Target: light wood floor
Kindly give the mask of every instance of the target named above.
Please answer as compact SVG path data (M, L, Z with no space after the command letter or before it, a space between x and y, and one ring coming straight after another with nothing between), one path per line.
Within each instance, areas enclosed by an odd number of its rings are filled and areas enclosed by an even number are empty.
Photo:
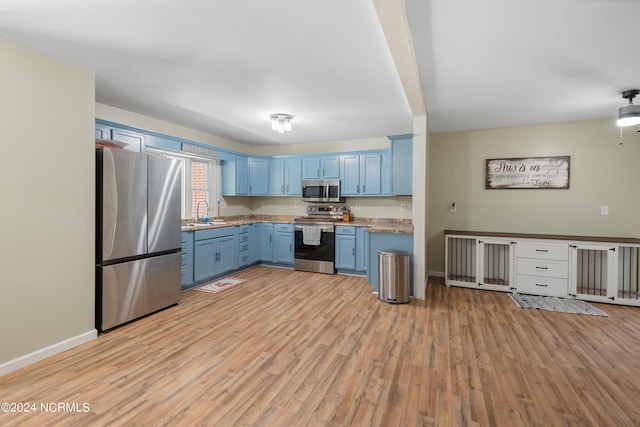
M249 281L219 294L190 291L183 293L181 304L100 336L97 340L0 378L0 402L44 402L89 403L89 412L57 413L0 413L0 426L57 425L241 426L248 425L305 426L309 425L360 426L440 425L445 426L637 426L640 422L640 308L599 305L610 317L592 317L518 308L506 294L429 284L426 300L395 306L378 302L363 278L315 274L260 266L234 275Z

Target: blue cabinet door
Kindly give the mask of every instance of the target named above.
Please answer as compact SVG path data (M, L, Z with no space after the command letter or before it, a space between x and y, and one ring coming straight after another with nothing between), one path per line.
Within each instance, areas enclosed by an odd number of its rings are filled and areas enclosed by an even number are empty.
M355 246L355 236L351 235L335 234L336 248L336 268L339 269L355 270L356 257Z
M251 234L251 244L250 248L251 256L251 263L257 262L261 260L262 240L262 223L257 223L252 225Z
M261 239L260 248L261 246L260 255L260 260L263 261L273 262L273 224L269 224L263 223L261 231Z
M285 158L273 158L270 163L269 184L269 195L285 195Z
M356 255L355 266L355 270L365 272L367 271L368 259L368 234L365 227L357 227L356 230L355 243Z
M145 136L142 134L126 130L116 129L112 129L111 134L111 139L125 143L126 143L125 149L129 151L139 152L143 152L145 146L144 141Z
M360 195L360 156L356 154L352 155L345 155L341 156L341 192L343 196Z
M293 238L293 233L289 232L284 232L278 231L275 235L274 262L278 263L287 264L293 264L293 253L294 255L293 246L294 241Z
M217 244L217 251L216 274L221 274L236 269L238 264L237 258L238 250L237 252L238 246L235 234L230 236L226 236L215 239Z
M236 195L248 195L248 161L247 157L243 156L237 156L236 161L236 189L237 187Z
M392 195L412 195L412 159L413 135L401 135L396 137L390 137L391 173Z
M326 179L335 178L340 178L340 163L338 155L334 155L330 156L321 156L321 177Z
M111 128L108 126L100 124L96 124L95 127L95 138L100 139L110 140L111 138Z
M247 195L248 189L248 171L247 156L232 156L228 159L224 159L222 162L222 195L226 196Z
M249 176L249 195L267 195L269 191L269 159L263 158L248 158Z
M216 257L217 247L215 239L207 239L205 240L196 241L194 245L194 280L198 281L206 279L214 275L216 270Z
M391 195L391 171L390 154L388 150L381 154L381 195Z
M298 157L293 158L285 158L285 193L288 195L301 195L302 167L302 159Z
M320 157L314 156L305 156L302 160L303 179L317 179L321 178Z
M381 154L364 154L360 156L360 174L361 178L360 181L362 186L360 194L365 195L381 195Z

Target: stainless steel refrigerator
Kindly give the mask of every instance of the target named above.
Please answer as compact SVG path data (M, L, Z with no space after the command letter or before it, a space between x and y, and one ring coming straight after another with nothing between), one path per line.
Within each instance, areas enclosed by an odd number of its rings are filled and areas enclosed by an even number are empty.
M181 169L179 160L109 148L96 148L96 328L101 332L178 303L180 298L181 240Z

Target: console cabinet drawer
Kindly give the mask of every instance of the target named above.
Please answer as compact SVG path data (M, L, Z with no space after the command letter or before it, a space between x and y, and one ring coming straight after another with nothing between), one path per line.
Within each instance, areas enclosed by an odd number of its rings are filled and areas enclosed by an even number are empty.
M568 244L553 244L542 242L524 242L522 243L518 243L517 248L517 256L520 258L533 258L540 259L561 260L568 261L569 252Z
M568 294L568 280L564 279L544 277L540 277L521 275L517 275L517 282L516 286L517 292L527 294L542 295L566 297Z
M519 258L517 261L516 272L519 275L523 274L525 275L547 277L568 278L568 262L564 261L543 260Z

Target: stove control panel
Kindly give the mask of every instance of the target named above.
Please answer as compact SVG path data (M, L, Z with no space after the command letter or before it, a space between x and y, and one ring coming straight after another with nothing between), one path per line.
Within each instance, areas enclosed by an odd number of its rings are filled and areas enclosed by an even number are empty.
M335 218L342 217L344 211L348 211L348 207L343 205L308 205L307 208L307 215L310 217L333 217Z

